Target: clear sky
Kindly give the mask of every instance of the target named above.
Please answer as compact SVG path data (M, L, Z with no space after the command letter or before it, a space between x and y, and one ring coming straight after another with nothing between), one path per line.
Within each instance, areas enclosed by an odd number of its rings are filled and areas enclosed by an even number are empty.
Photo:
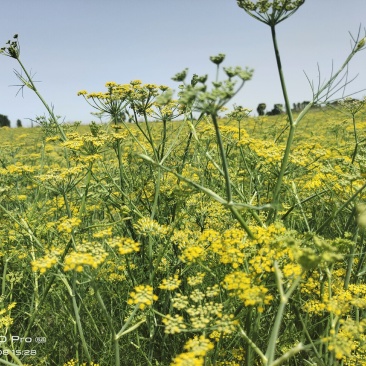
M107 81L126 83L139 78L142 82L168 85L177 90L177 84L170 79L177 73L188 66L190 78L193 73L210 75L212 81L215 74L215 68L208 57L220 53L226 54L224 66L249 66L255 70L252 80L248 82L232 102L255 110L259 102L265 102L268 110L272 108L274 103L283 103L269 27L253 19L238 7L235 0L1 0L0 48L15 34L19 34L22 61L35 77L39 90L47 102L54 105L54 112L69 121L79 120L85 123L97 119L90 114L93 110L77 93L81 88L90 91L106 91L104 86ZM355 36L361 24L363 37L366 20L366 0L306 0L304 5L289 19L278 25L277 31L283 66L291 103L311 100L312 93L303 71L317 84L318 78L317 63L320 68L322 81L330 75L333 63L335 70L341 65L350 51L350 32ZM14 126L17 119L21 119L24 125L30 125L28 120L47 113L30 89L16 95L18 88L10 85L20 84L12 70L20 70L15 60L0 55L0 113L8 116ZM366 51L359 53L350 64L349 77L360 75L347 89L348 94L366 88ZM366 95L365 91L355 96L360 97Z

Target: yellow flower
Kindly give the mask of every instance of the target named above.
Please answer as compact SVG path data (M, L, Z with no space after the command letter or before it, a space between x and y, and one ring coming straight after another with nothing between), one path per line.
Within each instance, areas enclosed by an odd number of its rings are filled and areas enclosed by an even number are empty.
M163 279L162 283L159 286L160 289L172 291L178 288L181 282L181 281L178 277L178 275L174 275L174 277L170 277L167 279Z
M205 276L205 273L201 272L197 272L194 276L191 276L187 277L187 281L190 286L194 286L198 285L202 283Z
M81 224L81 220L78 218L68 218L64 217L59 220L60 222L57 226L58 231L61 233L71 233L73 229L77 227Z
M171 366L203 366L204 364L204 358L195 356L194 352L186 352L188 353L183 353L179 355L174 358L172 364L171 362Z
M135 291L130 293L130 297L132 297L128 300L128 304L132 305L133 304L137 304L141 310L145 309L146 306L151 306L154 300L155 302L158 298L159 297L153 294L153 289L151 286L147 285L140 285L135 287Z
M197 356L205 356L208 352L214 348L214 344L208 339L203 335L202 335L198 338L197 336L187 341L184 347L184 349L190 352L192 352Z
M140 249L140 243L136 242L130 238L124 238L116 237L108 241L108 244L112 247L116 247L117 245L119 253L123 255L129 254L134 252L138 252Z
M117 86L117 83L113 82L108 82L105 84L106 85L104 86L108 88Z
M62 250L58 248L51 248L53 249L48 250L46 254L42 257L32 261L31 263L32 267L32 271L35 272L39 271L42 274L46 273L47 270L51 268L58 262L58 257L62 254Z
M80 245L77 249L77 251L73 251L66 255L64 262L64 270L67 271L74 270L78 272L82 272L85 265L93 268L97 268L101 264L102 264L108 255L108 254L100 244L94 243L85 242Z
M236 320L234 320L234 315L230 314L231 315L225 314L220 319L216 320L215 324L216 330L225 334L229 334L233 333L237 330L237 326L239 322Z
M152 235L159 236L163 236L167 234L168 230L169 229L165 226L160 224L154 220L152 220L149 218L140 218L134 226L137 232L142 235L145 236Z
M16 306L16 302L14 302L10 304L5 308L0 310L0 329L3 327L8 327L12 325L14 320L10 315L6 314L8 312Z
M273 296L268 294L268 289L263 285L252 285L250 277L245 273L240 271L236 271L225 276L223 283L223 287L227 290L232 291L229 295L237 297L244 302L245 306L252 306L259 305L268 304L273 300Z
M167 334L173 334L180 333L182 330L187 328L187 327L184 323L184 319L183 317L176 314L174 317L167 315L163 320L164 325L165 323L165 328L164 332Z
M178 293L172 299L173 307L180 310L187 308L189 304L188 298L189 297Z
M184 250L182 255L179 258L184 262L193 262L197 260L198 259L203 259L205 251L204 250L201 246L193 245Z
M132 80L130 83L131 85L136 86L142 84L142 81L140 80Z

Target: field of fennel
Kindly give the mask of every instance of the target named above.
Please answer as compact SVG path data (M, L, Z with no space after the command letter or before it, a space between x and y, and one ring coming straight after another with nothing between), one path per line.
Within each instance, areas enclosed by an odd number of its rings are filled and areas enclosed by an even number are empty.
M239 106L224 113L223 108L253 75L252 68L222 67L225 57L222 53L209 59L225 78L209 83L206 75L189 77L186 69L172 78L180 84L177 96L167 87L134 80L126 84L107 82L103 92L79 91L79 95L110 122L86 125L62 124L39 92L21 60L17 34L1 50L2 54L14 59L22 70L17 75L24 86L36 93L48 112L47 117L37 118L40 128L0 129L0 365L83 365L220 366L285 365L366 366L366 242L366 99L356 100L345 98L332 107L311 108L327 101L339 88L339 79L352 57L364 48L364 38L355 36L353 49L344 64L324 84L312 88L313 98L303 111L295 115L291 112L276 39L275 26L298 10L304 1L238 1L239 7L270 27L287 113L279 116L248 118L248 110ZM124 120L127 111L131 121Z

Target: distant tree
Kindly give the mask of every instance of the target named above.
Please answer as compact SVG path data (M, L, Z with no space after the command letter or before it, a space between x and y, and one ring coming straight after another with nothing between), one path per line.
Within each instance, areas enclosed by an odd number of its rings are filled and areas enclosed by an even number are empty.
M10 127L10 121L7 116L3 115L0 114L0 127Z
M17 127L22 127L22 123L20 119L19 119L16 121Z
M260 103L257 108L257 111L259 116L263 116L265 114L266 104L264 103Z
M273 109L266 114L269 115L273 115L271 116L278 115L279 115L283 113L283 108L282 104L275 104Z

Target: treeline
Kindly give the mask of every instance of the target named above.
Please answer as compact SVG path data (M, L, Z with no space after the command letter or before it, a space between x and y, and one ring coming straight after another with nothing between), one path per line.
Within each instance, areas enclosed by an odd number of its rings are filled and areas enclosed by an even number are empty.
M8 117L5 115L0 114L0 127L11 127L11 123ZM20 119L19 118L16 122L16 126L18 127L22 127L22 123Z

